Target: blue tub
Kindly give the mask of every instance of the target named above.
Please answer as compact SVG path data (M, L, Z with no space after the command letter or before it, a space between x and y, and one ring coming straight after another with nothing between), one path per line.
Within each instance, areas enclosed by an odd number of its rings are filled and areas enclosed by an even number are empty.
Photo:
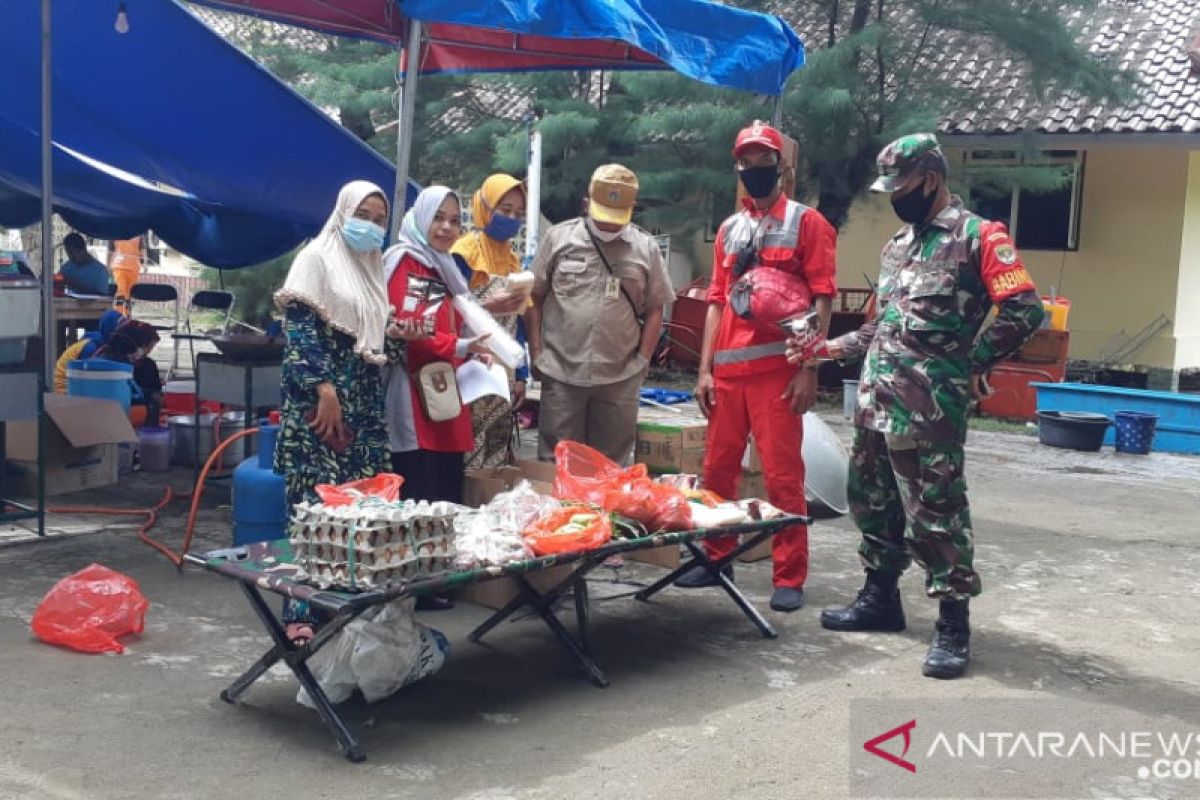
M1072 383L1032 383L1037 392L1037 410L1042 411L1071 411L1101 413L1114 419L1117 411L1130 411L1158 415L1153 445L1155 451L1194 454L1200 454L1200 395L1186 394ZM1115 428L1110 428L1105 435L1104 444L1112 446L1115 442Z

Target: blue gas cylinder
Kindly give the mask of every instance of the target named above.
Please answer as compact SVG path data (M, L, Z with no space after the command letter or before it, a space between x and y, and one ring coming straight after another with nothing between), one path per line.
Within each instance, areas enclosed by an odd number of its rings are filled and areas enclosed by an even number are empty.
M279 425L264 424L259 427L256 455L246 459L235 468L233 479L233 544L238 547L249 543L281 539L287 536L288 513L284 478L273 471L274 454Z

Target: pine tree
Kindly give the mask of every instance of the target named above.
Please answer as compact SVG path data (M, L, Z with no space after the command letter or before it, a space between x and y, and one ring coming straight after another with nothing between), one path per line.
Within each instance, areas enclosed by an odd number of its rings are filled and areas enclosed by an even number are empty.
M790 0L775 10L802 22L811 35L820 32L821 40L808 39L808 62L791 80L784 100L785 126L799 139L807 167L806 176L819 200L818 208L838 227L845 222L852 202L874 175L874 157L882 146L900 134L936 128L939 118L976 108L989 101L987 87L972 87L967 80L947 84L941 69L963 53L985 53L994 58L1008 58L1021 70L1034 98L1070 94L1098 101L1121 101L1130 97L1132 78L1107 61L1089 53L1080 38L1100 3L1092 0ZM995 184L1014 180L1033 190L1054 190L1066 179L1059 167L1010 171L991 176ZM1027 138L1022 146L1032 151L1032 142Z
M874 157L885 142L910 131L935 129L940 118L987 103L987 93L964 82L946 83L940 73L958 55L981 52L1013 61L1035 97L1073 95L1103 102L1129 98L1133 80L1113 65L1087 52L1081 35L1098 7L1096 0L743 0L736 5L783 16L797 26L808 50L808 63L791 78L782 100L783 130L799 140L803 159L800 188L837 227L846 222L852 202L874 178ZM439 182L468 192L493 170L524 174L528 115L536 115L543 137L543 211L553 222L578 214L590 171L609 160L624 163L640 175L643 224L684 237L732 207L735 185L729 148L737 129L757 118L771 118L770 99L712 88L664 71L651 72L548 72L512 75L425 76L420 81L411 173L419 183ZM227 15L222 32L323 108L334 109L345 125L389 158L395 155L395 50L376 44L330 38ZM1053 191L1067 179L1061 167L1030 168L973 174L973 186L1004 192L1013 182L1033 191Z

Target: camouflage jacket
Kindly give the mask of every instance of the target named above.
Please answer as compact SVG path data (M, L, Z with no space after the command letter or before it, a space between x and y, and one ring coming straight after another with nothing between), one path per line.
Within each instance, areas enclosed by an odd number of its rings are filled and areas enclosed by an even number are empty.
M985 372L1025 342L1039 326L1044 316L1041 300L1003 224L986 221L964 209L961 199L957 197L920 232L907 224L889 241L882 252L877 315L863 327L834 341L847 361L864 357L854 422L859 427L910 437L924 443L952 443L965 441L971 374ZM980 335L994 303L998 306L998 314Z

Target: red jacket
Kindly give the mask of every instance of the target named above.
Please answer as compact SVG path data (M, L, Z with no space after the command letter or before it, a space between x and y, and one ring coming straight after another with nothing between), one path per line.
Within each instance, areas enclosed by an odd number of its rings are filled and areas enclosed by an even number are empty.
M459 340L462 335L462 323L448 296L436 313L434 333L429 337L408 342L406 363L397 368L406 369L409 379L408 390L411 394L411 415L398 415L393 407L388 409L389 425L407 426L415 433L418 449L441 452L470 452L474 447L470 409L466 405L456 419L435 423L425 416L417 387L417 374L421 367L436 361L447 361L457 368L465 362L456 353ZM430 278L439 278L436 272L407 254L401 259L388 283L389 303L398 309L402 308L410 274Z
M783 354L786 335L781 329L776 333L737 316L727 304L730 286L734 281L732 269L742 245L753 238L761 244L759 255L762 265L801 275L805 280L813 297L834 295L836 291L836 231L820 213L781 195L769 211L765 223L763 212L757 210L749 198L744 200L745 209L727 218L720 228L714 248L713 275L707 297L708 303L724 307L715 342L713 372L716 377L735 377L789 367Z

